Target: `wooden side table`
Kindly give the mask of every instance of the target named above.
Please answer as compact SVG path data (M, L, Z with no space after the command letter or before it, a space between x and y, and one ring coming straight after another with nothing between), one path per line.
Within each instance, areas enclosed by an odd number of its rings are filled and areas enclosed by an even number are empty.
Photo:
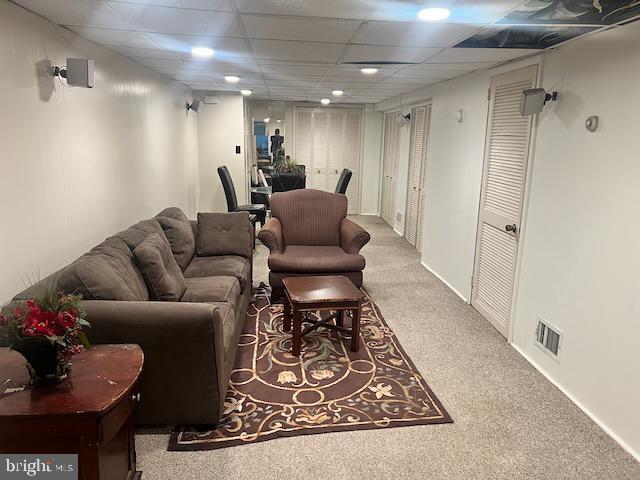
M292 356L300 356L302 337L315 329L323 327L346 333L351 335L351 350L357 352L359 348L360 326L361 309L364 295L347 277L341 276L301 276L283 278L285 296L284 309L284 331L289 331L293 323L292 348ZM323 320L317 321L309 318L303 319L304 313L327 310L336 312ZM351 329L344 328L344 311L352 311ZM303 320L313 324L302 330ZM335 319L335 325L329 322Z
M140 398L135 395L135 387L143 366L143 352L138 345L97 345L73 358L69 378L57 385L43 386L30 386L24 359L21 355L6 348L0 348L0 451L7 454L78 454L78 479L83 480L133 480L141 478L141 472L136 471L133 414L135 401Z

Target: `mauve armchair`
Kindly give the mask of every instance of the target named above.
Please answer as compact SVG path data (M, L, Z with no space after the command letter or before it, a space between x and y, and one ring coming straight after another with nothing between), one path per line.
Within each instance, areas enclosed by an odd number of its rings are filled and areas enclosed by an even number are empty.
M270 201L272 216L260 231L258 237L270 250L268 265L270 270L269 279L272 290L273 301L280 299L283 293L283 278L294 276L340 275L348 277L358 288L363 285L363 272L366 262L360 251L370 239L370 234L357 224L346 218L348 200L344 195L309 189L304 189L272 194Z

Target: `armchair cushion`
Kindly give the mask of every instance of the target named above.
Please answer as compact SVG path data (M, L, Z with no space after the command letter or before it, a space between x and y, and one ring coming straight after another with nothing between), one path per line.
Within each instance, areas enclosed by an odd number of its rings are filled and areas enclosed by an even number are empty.
M271 253L283 253L282 230L282 226L280 221L276 218L272 216L261 229L258 235L258 237L263 244L268 247Z
M370 234L357 224L345 218L342 221L340 227L341 245L345 252L352 254L358 254L362 247L368 243L370 239Z
M248 212L232 212L230 213L198 213L198 229L196 243L196 252L198 256L239 255L245 258L251 258L253 241L252 236L252 229Z
M150 235L133 250L134 257L138 265L147 284L151 298L156 300L171 301L179 301L185 292L187 287L182 273L170 249L168 241L163 237L155 233Z
M365 269L365 258L357 254L348 254L341 247L331 246L306 246L290 245L285 248L284 253L273 253L269 256L268 265L271 270L275 272L296 272L305 273L328 272L356 272Z

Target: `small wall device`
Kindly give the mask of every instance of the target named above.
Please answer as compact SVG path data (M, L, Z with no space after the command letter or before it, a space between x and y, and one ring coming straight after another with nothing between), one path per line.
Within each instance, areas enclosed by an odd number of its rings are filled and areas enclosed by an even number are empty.
M201 103L199 99L196 99L194 98L191 104L187 103L187 110L192 110L197 113L199 109Z
M81 58L66 58L66 66L60 67L54 67L52 72L54 76L65 78L69 86L74 86L86 88L93 88L94 84L94 64L93 60Z
M520 112L522 116L530 116L542 112L545 104L549 101L557 101L557 92L549 93L542 88L536 88L534 89L527 89L522 91L520 106Z
M410 113L405 115L406 114L398 113L396 117L395 118L395 122L401 127L403 127L409 124L411 115Z

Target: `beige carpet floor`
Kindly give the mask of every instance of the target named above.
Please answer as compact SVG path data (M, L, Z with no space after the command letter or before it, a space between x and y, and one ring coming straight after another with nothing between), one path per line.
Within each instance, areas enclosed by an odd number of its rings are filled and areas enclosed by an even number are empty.
M420 265L418 253L379 218L355 217L372 235L372 240L363 251L368 263L365 273L365 285L407 352L454 419L455 423L373 431L357 431L279 439L257 444L204 452L166 452L168 434L141 434L136 436L139 466L145 479L291 479L517 479L640 480L640 465L516 352L481 316ZM267 281L266 248L260 245L255 260L254 282Z

